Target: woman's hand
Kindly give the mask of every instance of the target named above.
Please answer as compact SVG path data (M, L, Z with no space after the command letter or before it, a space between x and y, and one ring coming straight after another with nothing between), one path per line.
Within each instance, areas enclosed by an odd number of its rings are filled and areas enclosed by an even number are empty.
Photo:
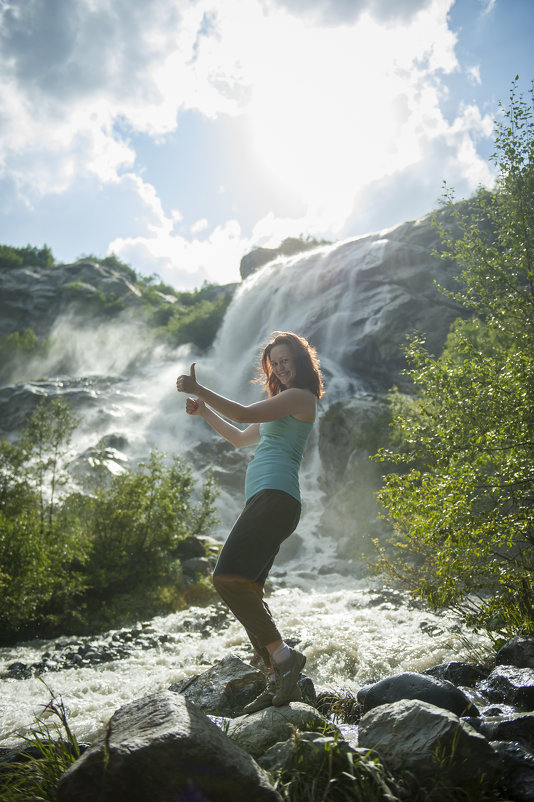
M205 404L201 399L187 398L186 403L186 410L187 414L192 415L202 415L205 408Z
M177 391L196 395L199 386L196 380L195 371L195 363L192 363L189 376L186 374L179 376L176 382Z

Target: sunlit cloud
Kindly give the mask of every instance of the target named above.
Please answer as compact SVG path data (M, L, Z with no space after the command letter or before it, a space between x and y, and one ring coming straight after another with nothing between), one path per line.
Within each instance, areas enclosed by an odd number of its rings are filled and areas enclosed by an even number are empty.
M335 237L347 233L370 191L411 171L417 187L438 169L451 171L438 177L436 195L443 176L469 189L492 177L476 149L478 138L491 135L491 122L475 107L459 108L453 120L443 117L444 76L460 70L455 51L456 38L447 21L454 0L413 0L399 4L380 0L331 0L192 0L186 4L175 0L116 0L79 0L72 4L57 4L51 18L39 0L28 0L23 4L3 3L0 12L0 87L3 108L0 120L0 178L9 178L28 201L51 193L60 194L86 176L95 176L102 185L121 184L142 206L137 237L116 237L108 246L139 269L198 286L204 279L236 281L239 260L247 248L299 233ZM210 119L231 116L238 119L253 149L258 167L282 195L289 192L303 210L297 219L277 212L274 207L244 231L237 219L212 222L208 212L182 229L184 210L165 208L155 186L142 177L133 135L142 133L156 142L180 133L181 114L193 110ZM468 70L469 79L479 85L481 71L475 65ZM490 13L495 0L483 0L484 12ZM226 187L214 186L213 195L227 195ZM50 30L52 39L43 46L43 29Z

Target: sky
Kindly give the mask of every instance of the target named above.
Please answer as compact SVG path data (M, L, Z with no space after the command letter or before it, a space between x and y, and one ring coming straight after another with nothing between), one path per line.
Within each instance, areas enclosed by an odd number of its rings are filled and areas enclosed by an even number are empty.
M180 290L239 281L239 260L255 246L276 247L288 235L337 241L385 229L428 213L438 206L445 180L461 198L494 181L493 132L501 101L506 107L514 78L519 75L518 90L527 96L534 74L534 0L0 0L0 244L50 246L57 261L69 263L90 253L100 257L113 253L143 275L155 275Z

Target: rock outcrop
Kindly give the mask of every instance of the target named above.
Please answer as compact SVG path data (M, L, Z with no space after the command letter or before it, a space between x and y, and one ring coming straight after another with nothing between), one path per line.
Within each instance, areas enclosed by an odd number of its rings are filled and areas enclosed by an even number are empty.
M123 271L87 260L67 265L59 265L52 267L31 267L4 269L0 271L0 335L31 328L38 336L46 336L59 316L73 307L86 307L89 314L104 300L115 303L117 311L128 308L137 309L141 302L141 292Z
M402 699L396 702L381 705L369 712L361 719L359 729L359 746L375 750L393 773L411 771L423 785L438 774L443 783L458 786L474 786L484 780L493 780L496 774L495 753L487 740L453 713L423 701Z
M62 777L57 790L57 802L173 802L178 799L198 800L202 802L280 802L280 797L271 784L268 776L249 755L230 739L195 706L179 694L164 691L137 700L119 709L112 717L101 740L87 750Z

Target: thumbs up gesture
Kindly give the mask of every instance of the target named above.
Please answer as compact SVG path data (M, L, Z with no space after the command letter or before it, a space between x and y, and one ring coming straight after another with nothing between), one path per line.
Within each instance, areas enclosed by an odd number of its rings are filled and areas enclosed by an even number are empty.
M195 368L196 363L192 363L190 369L190 375L184 374L178 377L176 381L177 392L180 392L196 394L198 387L196 379Z

